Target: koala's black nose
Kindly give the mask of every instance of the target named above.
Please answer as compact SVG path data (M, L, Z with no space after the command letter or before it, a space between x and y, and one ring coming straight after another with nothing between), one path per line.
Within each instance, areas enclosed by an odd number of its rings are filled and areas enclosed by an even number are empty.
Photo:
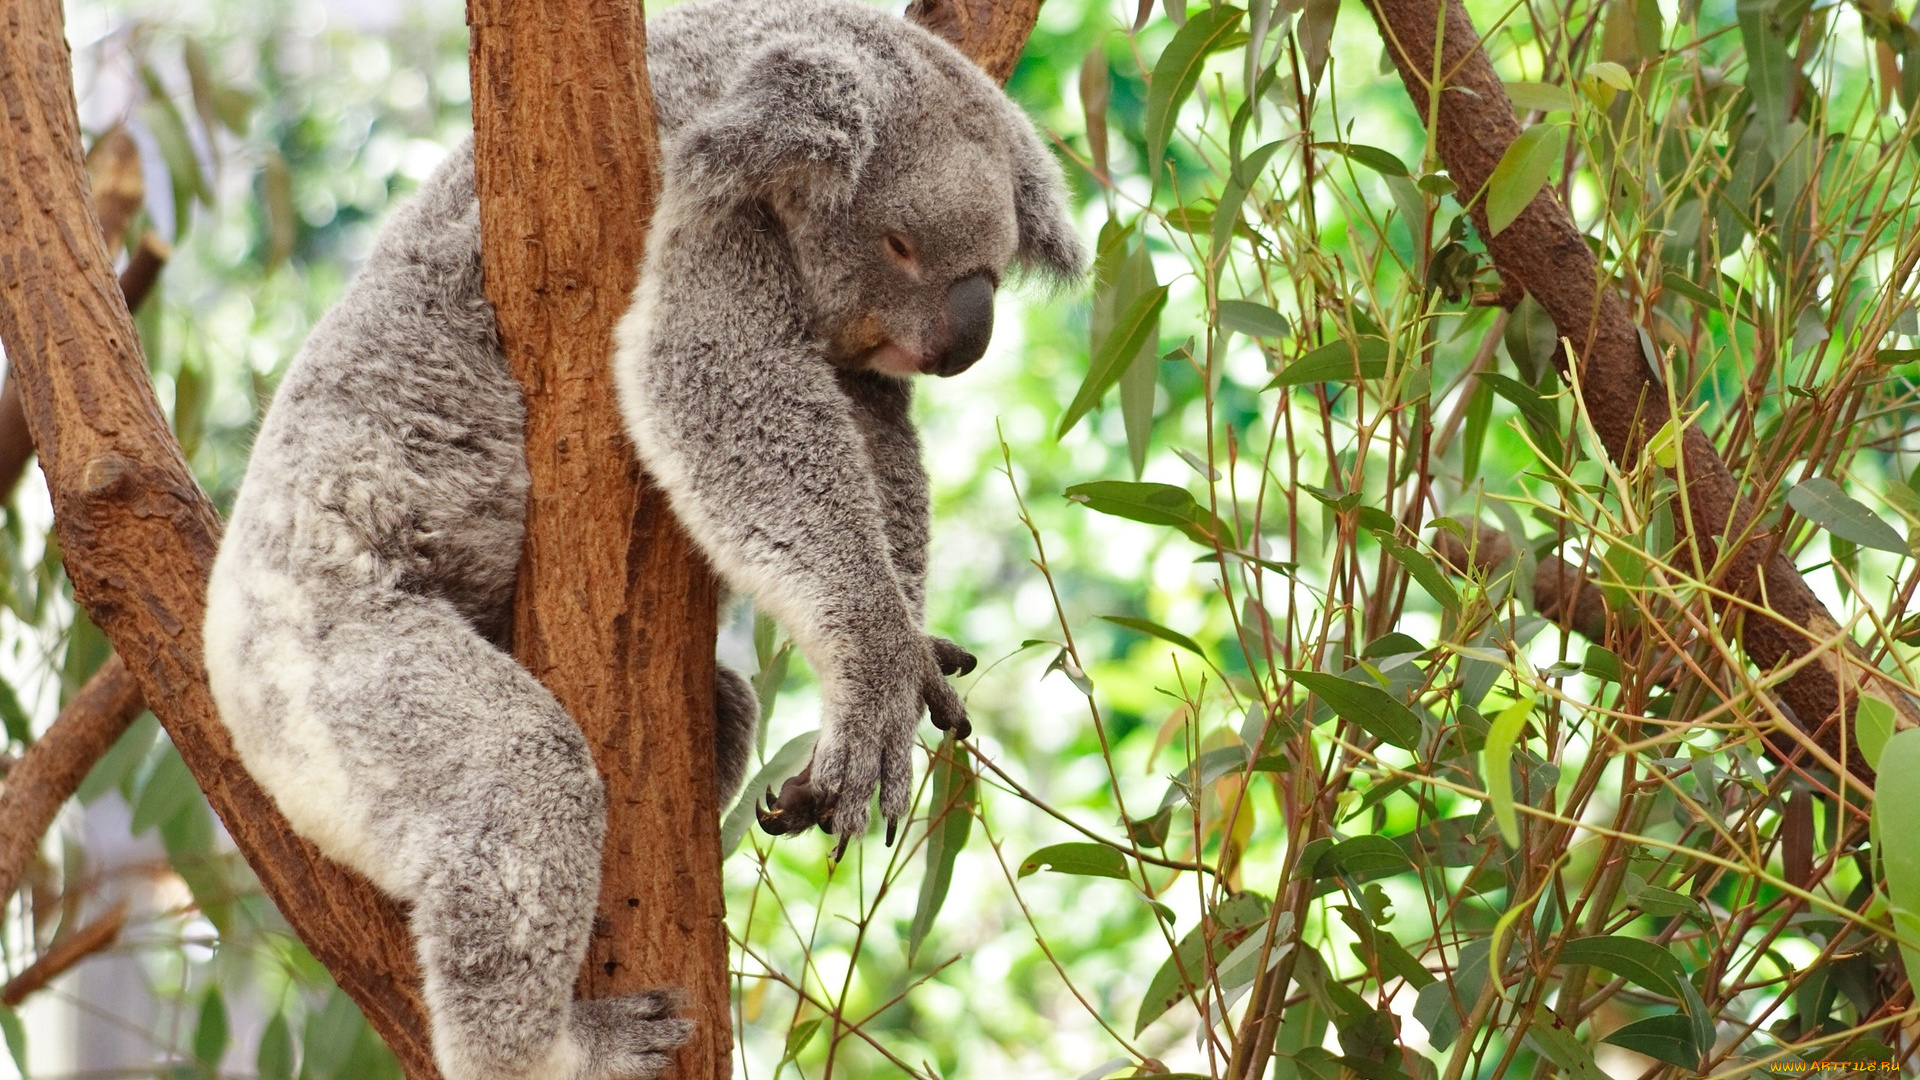
M945 377L959 374L977 362L984 353L991 336L994 311L994 289L991 280L982 273L962 279L950 288L948 296L951 335L946 346L935 359L932 373Z

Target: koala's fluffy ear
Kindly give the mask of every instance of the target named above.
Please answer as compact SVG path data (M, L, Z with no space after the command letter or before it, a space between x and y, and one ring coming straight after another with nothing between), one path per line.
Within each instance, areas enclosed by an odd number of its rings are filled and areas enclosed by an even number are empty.
M1022 116L1013 141L1014 201L1018 236L1015 261L1063 286L1077 285L1086 271L1087 257L1068 214L1065 188L1058 164Z
M874 121L859 71L841 55L791 38L770 43L745 64L726 92L727 104L706 114L681 136L679 172L700 195L721 200L764 197L801 202L821 209L841 207L852 195L875 140Z

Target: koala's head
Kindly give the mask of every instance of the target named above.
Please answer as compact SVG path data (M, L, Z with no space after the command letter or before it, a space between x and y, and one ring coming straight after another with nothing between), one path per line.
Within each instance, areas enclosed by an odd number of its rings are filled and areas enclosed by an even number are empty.
M696 184L705 198L763 204L787 235L813 332L834 364L896 375L960 373L982 357L991 334L996 288L1017 268L1062 285L1079 279L1086 258L1068 220L1058 168L1025 117L970 61L922 30L878 14L873 32L848 49L784 36L764 44L736 76L726 103L690 123L675 145L676 183Z

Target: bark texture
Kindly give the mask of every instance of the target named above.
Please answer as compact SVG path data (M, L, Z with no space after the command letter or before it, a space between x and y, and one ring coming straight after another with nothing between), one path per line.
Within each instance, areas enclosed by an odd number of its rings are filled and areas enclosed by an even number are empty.
M1642 350L1637 326L1623 298L1602 278L1597 259L1552 189L1547 188L1499 235L1489 235L1483 198L1473 204L1474 219L1503 278L1523 286L1545 309L1578 358L1577 379L1592 421L1611 459L1624 469L1637 465L1647 440L1670 417L1666 391ZM1777 538L1753 527L1754 509L1703 429L1687 428L1678 465L1688 489L1684 523L1699 552L1700 568L1723 589L1767 611L1730 609L1723 612L1749 657L1763 670L1804 657L1821 642L1841 636L1841 630L1784 554L1766 558ZM1461 193L1481 192L1506 149L1522 131L1503 87L1480 45L1480 38L1459 0L1367 0L1415 109L1430 122L1437 152ZM1776 688L1798 726L1833 763L1844 759L1856 777L1872 777L1850 735L1852 707L1860 688L1875 677L1871 662L1850 644L1827 649ZM1790 733L1769 731L1774 750L1790 758L1804 758ZM1903 728L1920 723L1920 716L1901 694L1891 692ZM1436 109L1430 109L1430 89L1436 71L1445 79ZM1736 543L1723 555L1720 547L1731 536Z
M907 18L947 40L967 55L997 82L1004 85L1014 70L1035 24L1043 0L913 0L905 14Z
M579 990L585 998L630 993L664 983L681 986L703 1028L678 1058L681 1076L730 1076L729 996L713 753L713 683L718 587L704 560L672 519L663 492L643 479L622 429L607 364L614 329L634 284L657 191L657 140L645 65L645 30L638 6L626 0L469 0L476 156L487 289L511 366L528 393L527 449L532 487L516 605L515 653L583 726L606 784L609 819L598 916ZM922 2L909 15L954 42L1002 82L1010 72L1032 27L1039 0Z
M290 924L362 1009L413 1078L434 1077L408 935L399 910L362 879L326 861L292 832L272 802L240 766L206 688L200 633L205 583L220 530L215 513L186 466L160 409L88 195L59 0L16 0L0 10L0 105L8 129L0 146L0 330L52 496L58 535L77 600L106 633L235 841Z
M526 448L532 483L515 607L514 654L552 691L585 732L606 786L607 824L599 908L578 990L583 998L617 996L668 984L682 988L699 1031L676 1058L679 1077L730 1077L731 1034L714 760L713 680L718 586L701 556L671 518L662 491L643 481L622 427L608 363L613 331L633 289L658 188L658 143L647 74L642 9L634 0L469 0L477 182L486 286L510 366L528 393Z
M44 734L25 750L0 787L0 897L9 897L18 888L58 810L77 789L91 769L146 707L138 684L117 655L109 657L60 713Z

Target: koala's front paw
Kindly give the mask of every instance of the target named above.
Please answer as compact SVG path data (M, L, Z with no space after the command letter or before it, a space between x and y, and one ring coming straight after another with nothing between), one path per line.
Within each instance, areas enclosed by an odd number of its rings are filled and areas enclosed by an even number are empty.
M671 1015L683 1004L680 994L672 991L655 991L643 994L607 999L576 1001L573 1005L572 1027L576 1040L585 1052L587 1061L583 1080L650 1080L662 1076L671 1062L671 1053L688 1041L694 1030L693 1021Z
M802 771L784 782L777 797L771 789L766 792L763 806L756 807L756 817L761 828L770 835L779 836L802 831L816 824L826 828L832 814L833 803L811 783L812 765L811 760Z
M911 804L913 731L924 707L937 727L965 738L971 733L964 704L944 676L971 670L975 662L971 654L944 639L922 638L918 649L909 649L905 658L852 674L846 700L828 720L827 727L805 770L784 783L778 796L769 791L757 815L763 829L775 836L800 831L815 823L841 838L833 857L840 859L852 837L866 831L872 794L878 789L889 846Z

